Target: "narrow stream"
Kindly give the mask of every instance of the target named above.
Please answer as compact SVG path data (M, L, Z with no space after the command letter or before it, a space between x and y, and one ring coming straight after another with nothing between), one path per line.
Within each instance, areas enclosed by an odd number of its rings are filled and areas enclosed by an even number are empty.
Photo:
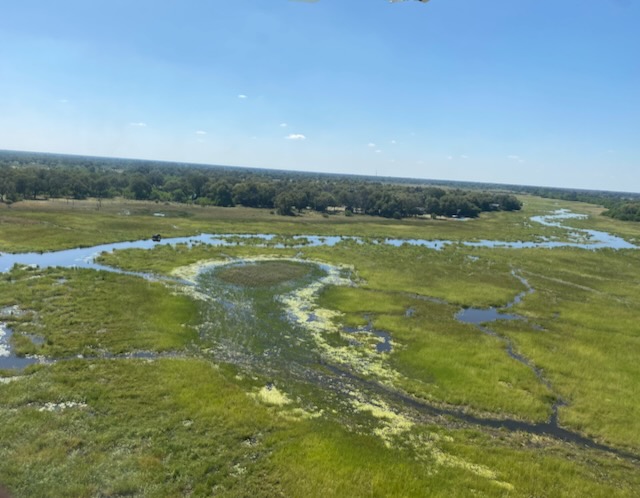
M549 389L553 391L552 385L548 379L544 377L542 370L534 365L529 359L515 351L513 344L510 338L500 335L490 328L487 324L499 320L519 320L527 322L525 318L519 315L506 313L504 311L512 308L516 305L522 302L525 296L534 292L533 288L527 280L516 272L512 270L511 274L521 282L526 288L526 290L516 295L513 300L502 307L497 309L492 307L486 309L478 308L467 308L456 313L455 318L460 322L474 325L477 329L483 333L499 339L505 344L505 349L509 357L526 366L535 374L539 381ZM552 414L549 423L557 426L558 416L558 407L567 405L564 401L558 398L552 407ZM540 327L534 324L530 324L534 330L540 330Z
M613 454L622 458L637 462L640 461L640 455L604 444L600 443L589 437L558 426L556 416L552 416L548 422L534 423L513 419L506 419L478 417L458 409L443 408L415 398L371 380L362 378L343 368L333 365L327 365L327 368L336 374L365 386L371 391L379 395L386 395L389 400L410 409L414 410L419 414L432 417L447 417L465 423L481 427L493 429L504 429L511 432L521 432L534 435L547 436L566 442Z
M442 414L451 415L474 424L496 428L505 428L509 430L549 435L565 441L595 449L609 452L628 459L639 460L640 456L599 443L588 437L559 426L559 409L568 403L558 396L552 407L552 414L547 422L535 424L513 420L486 419L472 416L468 414L449 410L441 410ZM513 342L509 338L498 334L486 325L497 320L527 320L519 315L504 313L504 310L510 309L521 302L525 296L535 291L525 278L512 271L512 275L526 286L526 290L520 293L510 302L500 309L491 308L485 309L470 308L462 310L456 314L455 318L464 323L472 324L481 332L498 338L504 342L506 351L511 358L528 367L545 387L554 392L551 382L544 376L543 371L524 356L514 350ZM538 326L532 323L532 329L541 330Z

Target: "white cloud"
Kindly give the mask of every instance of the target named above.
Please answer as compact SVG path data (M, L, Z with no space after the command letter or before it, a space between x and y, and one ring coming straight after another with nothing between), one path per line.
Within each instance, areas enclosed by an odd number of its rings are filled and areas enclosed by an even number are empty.
M199 130L194 133L197 135L207 135L207 132L202 130Z
M460 158L464 159L468 159L470 157L467 155L461 155Z
M382 153L382 150L378 149L374 151L377 153Z
M391 140L391 141L390 143L394 145L398 144L397 143L397 141L395 140Z
M143 122L132 122L128 124L133 127L140 127L142 128L147 127L147 124Z
M285 139L290 140L305 140L306 138L306 136L302 134L294 134L292 133L285 137Z
M511 160L518 160L521 158L517 155L508 155L507 158Z
M65 98L61 98L63 99L59 99L59 103L65 104L69 102L69 100Z
M373 148L377 147L376 146L376 144L371 142L369 144L368 142L368 147Z
M279 125L279 126L283 128L286 128L288 126L286 122L285 124L284 122Z
M449 155L448 157L447 155L447 160L449 160L449 161L453 160L453 156Z
M238 99L246 99L248 98L247 95L241 94L239 94L238 97Z

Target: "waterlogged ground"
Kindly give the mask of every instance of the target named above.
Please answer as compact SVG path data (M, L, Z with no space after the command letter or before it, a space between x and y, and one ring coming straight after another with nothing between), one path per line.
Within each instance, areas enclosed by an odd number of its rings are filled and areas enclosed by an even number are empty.
M599 229L564 225L584 218L548 205L546 211L528 212L528 223L537 225L537 236L499 240L486 231L469 240L383 237L294 235L200 236L154 244L144 241L53 253L2 255L0 265L34 264L5 272L0 287L0 376L1 416L0 480L19 496L47 495L42 489L55 489L55 496L279 496L577 496L632 496L640 486L637 387L640 376L637 363L639 258L633 236L623 239ZM454 222L464 234L475 221Z
M440 250L454 244L469 247L502 248L560 248L575 247L585 249L639 249L635 244L621 237L603 231L586 229L572 228L563 224L566 220L584 219L586 215L577 214L565 209L559 209L550 214L531 217L531 222L542 226L560 229L560 233L552 235L537 235L534 241L481 240L463 241L380 237L367 239L356 236L336 236L294 235L287 237L270 234L203 234L187 237L170 238L155 242L149 239L78 248L52 252L0 253L0 271L8 271L14 264L35 265L42 268L53 266L71 266L81 268L100 268L95 261L96 257L103 253L110 253L117 250L134 249L150 249L160 245L174 245L184 244L191 247L200 244L216 247L252 246L267 249L333 247L339 244L355 244L360 245L368 243L398 247L408 245Z

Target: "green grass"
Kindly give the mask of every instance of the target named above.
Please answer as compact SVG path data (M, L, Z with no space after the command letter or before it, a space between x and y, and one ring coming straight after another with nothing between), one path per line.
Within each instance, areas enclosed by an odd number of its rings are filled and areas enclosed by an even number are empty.
M640 345L640 325L637 312L640 305L640 260L637 252L589 251L562 250L546 252L543 258L524 253L520 264L536 292L524 300L517 310L543 326L545 330L540 332L506 323L498 327L500 332L511 337L519 348L543 368L561 396L570 403L560 411L562 423L598 437L637 449L640 444L640 406L636 401L636 387L640 381L640 369L636 353Z
M336 288L324 297L326 306L347 313L341 323L352 326L366 324L365 314L373 314L376 326L389 331L398 347L391 356L392 365L407 378L403 386L418 395L434 400L472 407L481 412L493 412L537 420L548 418L550 403L557 395L571 402L559 412L562 423L598 438L638 447L637 409L632 391L639 375L634 367L633 351L637 350L637 328L634 311L638 287L634 282L637 256L635 252L589 251L574 249L538 250L495 250L454 247L438 252L409 246L398 248L367 244L363 246L346 242L334 248L305 248L300 251L307 257L339 263L347 261L354 266L361 281L358 289ZM457 306L475 306L504 305L525 288L510 274L513 268L524 271L536 290L517 310L539 325L573 332L569 341L564 333L539 334L529 326L512 322L496 325L496 329L513 340L518 351L543 370L553 383L555 391L551 393L532 377L531 371L507 357L502 342L482 335L469 326L462 326L451 319ZM147 265L161 264L167 272L174 265L187 261L219 257L226 252L235 256L260 252L258 248L197 249L176 250L172 260L170 249L159 248L149 253L126 251L112 258L110 262L130 261L129 268L145 259ZM434 297L453 303L454 307L431 305L431 309L420 312L421 303L410 300L411 294ZM589 213L588 205L543 200L534 202L536 208L554 209L566 206ZM628 335L616 335L613 342L607 332L610 322ZM403 313L409 306L419 310L412 320L404 318ZM580 308L576 313L568 307L573 300ZM603 302L593 306L594 295ZM269 252L290 255L290 251L274 251ZM603 399L602 392L612 393ZM533 202L527 201L526 212ZM629 290L621 294L628 284Z
M286 282L299 279L309 275L311 270L310 266L300 263L296 263L288 261L267 261L263 262L259 262L228 267L218 272L218 278L228 283L244 286L255 287L268 287L277 285Z
M125 275L87 270L72 270L54 269L42 271L27 268L14 270L0 276L0 307L16 305L27 314L20 317L7 317L8 325L14 329L14 339L19 353L44 355L55 358L81 354L88 355L137 351L181 351L198 338L194 327L197 319L197 305L187 297L177 295L163 284ZM28 333L45 339L39 347L26 338Z
M297 421L282 417L282 409L265 405L246 395L252 384L239 380L232 369L219 368L203 360L168 359L153 361L132 360L98 361L74 360L33 372L25 379L0 387L2 397L0 435L0 480L17 496L207 496L216 495L229 497L252 496L467 496L472 492L493 496L572 496L631 496L640 480L634 466L585 454L587 460L548 441L520 439L517 448L497 434L490 438L480 433L425 426L414 430L407 437L421 444L402 444L389 448L372 434L353 432L336 423L318 419ZM62 403L76 403L61 409Z
M281 257L285 255L292 257L298 252L292 249L269 250L254 246L222 247L210 246L203 244L197 244L191 247L186 244L179 244L175 245L157 245L152 251L141 249L116 250L111 253L103 253L97 258L99 263L129 271L153 273L163 275L170 275L174 269L201 261L216 260L228 260L232 258L240 258L263 257L272 255Z
M101 262L128 270L169 275L174 269L201 261L226 260L232 263L201 277L210 300L198 301L174 284L91 270L17 268L0 276L0 307L16 305L26 314L2 318L14 331L14 346L20 353L75 359L31 367L14 381L0 380L0 481L17 497L28 496L634 496L640 486L638 463L544 437L469 426L451 418L416 414L372 386L378 381L432 403L490 417L544 421L558 396L568 403L559 409L560 424L615 447L640 454L639 364L640 255L637 251L533 250L482 249L452 245L441 251L345 241L334 247L289 248L293 234L342 234L373 238L396 237L462 240L481 239L528 240L565 232L530 224L530 215L564 207L596 216L598 207L527 197L521 213L490 213L472 221L388 220L366 217L279 217L262 210L202 208L134 202L72 203L18 203L0 213L1 250L44 250L145 237L157 231L165 236L204 233L276 233L279 247L156 246L153 250L127 250L101 256ZM287 322L285 306L273 295L293 292L323 274L315 265L270 260L244 265L233 264L234 258L296 258L350 265L354 286L327 286L317 303L339 327L368 325L391 334L393 350L380 356L365 339L360 346L349 346L350 334L324 333L328 349L321 349L305 327ZM524 276L535 290L511 310L528 320L491 323L500 337L491 337L453 318L462 306L503 306L526 288L511 272ZM359 373L374 384L316 382L314 375L328 375L332 352L349 350L340 367ZM637 225L594 217L570 224L610 231L629 238L640 237ZM99 358L132 351L176 352L180 357L149 360ZM529 368L506 355L504 337L552 383L548 389ZM272 405L261 393L272 384L288 403ZM32 335L44 339L42 346L31 342ZM377 369L359 370L369 360Z
M160 360L155 362L129 361L66 362L31 375L26 379L3 387L3 423L0 427L3 442L0 461L0 479L18 496L209 496L216 490L228 496L268 496L278 492L278 483L263 478L262 463L270 454L270 432L283 425L269 411L246 396L244 390L208 363L195 360ZM80 406L41 412L46 403L81 402Z
M149 238L156 232L165 237L187 236L202 233L254 234L269 233L285 236L284 243L287 236L305 234L359 236L367 238L405 238L442 239L454 241L492 239L512 241L525 240L539 240L544 236L566 237L566 231L529 222L530 215L562 208L568 208L593 215L592 219L598 226L630 238L640 238L640 227L599 216L601 209L585 204L523 196L524 207L522 211L483 213L480 218L466 221L418 219L393 220L377 217L336 215L325 217L312 212L298 217L283 217L262 209L205 207L147 202L138 202L119 199L102 201L99 207L95 200L79 201L54 200L44 201L24 201L0 208L0 250L6 252L47 251L82 246L91 246L111 242ZM153 216L161 212L165 217Z
M434 297L462 306L478 306L503 305L510 301L524 287L511 275L508 264L484 258L476 261L469 257L477 253L476 249L466 249L456 246L438 251L407 245L397 248L391 246L367 244L363 246L346 244L333 248L312 248L302 251L306 255L313 258L335 262L348 262L355 267L364 288Z
M394 345L389 362L394 369L403 375L399 385L418 397L441 403L465 406L483 413L491 412L527 420L544 421L550 416L554 395L540 383L529 368L508 357L504 343L499 339L482 334L472 326L459 323L453 318L458 308L445 303L423 301L403 292L375 291L370 289L333 287L324 292L322 304L345 312L344 325L358 323L358 317L364 314L373 317L373 327L390 332ZM412 312L409 317L405 311L410 308Z

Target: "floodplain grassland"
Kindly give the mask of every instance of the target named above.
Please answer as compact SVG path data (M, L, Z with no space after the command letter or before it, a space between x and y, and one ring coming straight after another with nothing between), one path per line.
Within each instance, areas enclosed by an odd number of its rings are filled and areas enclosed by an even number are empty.
M151 282L141 277L89 270L16 268L0 277L0 307L16 306L26 313L7 318L16 351L61 360L51 364L31 366L22 372L0 371L0 482L17 496L542 496L635 496L640 488L639 461L532 433L482 427L451 417L418 412L384 395L390 391L409 394L427 404L490 418L542 422L548 420L557 401L560 425L632 454L640 454L639 367L635 357L640 345L640 255L634 250L532 249L493 249L450 245L440 251L407 245L396 247L366 242L368 236L463 240L531 240L565 231L536 225L528 218L560 208L596 213L599 207L527 197L521 213L490 213L472 221L384 220L361 217L279 217L260 210L167 206L148 203L75 203L19 203L1 213L0 250L43 250L146 237L151 233L186 235L197 233L276 233L284 243L294 234L335 234L363 236L365 242L342 241L334 247L260 247L256 244L216 247L199 244L124 250L101 256L101 262L115 268L166 275L195 262L226 261L231 264L207 275L211 300L200 300L174 281ZM301 288L319 277L299 260L345 266L350 285L328 285L319 291L310 328L326 319L333 327L317 334L287 320L285 305L272 294ZM516 276L524 277L534 290L508 310L527 319L490 323L494 337L453 317L463 307L503 306L528 289ZM343 331L343 326L377 329L391 335L392 351L379 353L359 335ZM600 229L640 239L640 228L591 215ZM328 369L335 357L337 367L355 372L355 380L339 384ZM550 382L542 382L531 367L507 355L506 339ZM140 351L173 353L175 357L125 358L117 354ZM231 275L231 285L220 276L234 268L246 271ZM358 373L368 360L378 367ZM33 335L45 339L38 345L26 340ZM567 220L574 227L589 221Z
M3 318L13 330L13 342L19 354L37 354L52 358L60 358L79 354L93 356L106 353L117 354L135 351L175 351L184 349L198 337L195 328L197 316L197 305L186 296L174 296L171 289L160 283L146 281L137 277L81 269L73 270L51 269L42 271L29 268L19 268L0 276L0 308L17 305L20 312ZM42 343L38 345L31 342L30 337L39 337Z
M553 496L604 496L608 493L630 497L639 481L627 464L590 455L593 463L545 441L519 441L521 448L478 432L453 431L425 426L406 436L421 441L418 452L410 445L388 448L374 435L349 430L334 422L296 417L290 408L261 403L246 395L258 382L239 379L232 369L196 359L165 359L157 360L73 360L31 372L21 380L2 386L2 407L0 477L16 496L220 496L238 497L245 496L467 496L471 492L493 496L529 494ZM600 473L596 479L590 472L594 467ZM438 463L448 455L451 462Z
M640 255L637 250L610 251L583 251L575 249L563 249L536 254L532 251L525 251L520 260L520 270L536 291L515 307L514 311L529 317L542 327L541 331L527 329L519 324L497 323L496 330L508 337L541 367L567 405L560 412L561 423L620 445L636 448L640 445L640 406L637 402L640 379L640 363L636 360L640 346ZM511 258L510 253L495 252L495 257Z
M256 287L267 287L276 285L285 282L301 278L309 274L311 270L309 266L299 263L287 261L269 261L256 264L233 266L227 268L220 272L218 276L222 280L228 283L236 285Z
M267 233L287 236L303 234L358 236L366 238L414 238L460 240L478 240L489 238L511 241L526 240L539 240L542 235L566 236L565 230L547 227L543 230L529 221L530 212L572 206L569 202L539 199L529 196L522 196L525 207L523 211L487 213L475 220L432 220L428 218L396 220L370 216L355 216L347 217L342 214L323 216L317 213L307 213L303 216L280 216L268 209L207 207L172 203L160 203L119 199L70 201L58 199L43 201L23 201L9 206L0 204L0 252L48 251L76 247L87 247L111 242L144 239L158 232L164 237L179 237L201 233L256 234ZM577 212L585 211L582 203L572 203ZM614 226L625 228L624 224Z
M373 292L340 288L336 297L332 289L328 291L321 302L328 307L341 307L338 300L346 293L352 294L351 298L357 300L359 295L364 294L361 307L350 305L347 320L352 315L375 314L372 324L376 329L390 331L397 346L388 361L402 376L396 384L420 399L425 398L431 401L474 409L481 413L491 413L525 420L544 421L550 417L554 394L538 381L532 370L508 357L504 350L504 345L500 339L479 333L474 327L456 322L454 315L459 308L451 305L418 300L402 295L394 299L386 292L387 311L374 312L364 299L370 297ZM392 303L401 309L395 312L388 312ZM411 317L406 316L405 310L411 308Z

